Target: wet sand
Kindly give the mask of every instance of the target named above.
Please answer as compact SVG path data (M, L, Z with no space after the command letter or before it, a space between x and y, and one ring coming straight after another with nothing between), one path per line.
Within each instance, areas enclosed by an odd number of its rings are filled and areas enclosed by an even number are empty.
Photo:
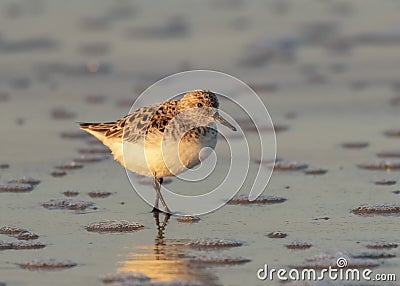
M378 44L364 34L400 30L399 5L395 2L351 1L343 8L330 1L287 1L287 8L272 1L266 3L217 1L212 8L197 4L195 14L189 4L177 3L163 6L163 14L158 14L159 7L129 1L112 3L35 1L1 4L0 79L0 129L1 135L0 184L25 176L41 180L28 192L0 192L0 226L15 225L38 235L37 241L46 245L40 249L0 249L0 281L10 285L102 285L101 279L105 274L131 271L143 273L154 281L195 280L207 285L281 285L279 281L267 282L258 281L256 273L265 263L274 268L305 264L305 260L322 254L351 256L370 251L367 246L379 242L399 244L399 217L398 213L358 215L350 211L364 205L400 204L398 171L386 163L396 164L397 156L381 158L376 154L399 149L399 137L384 135L387 130L399 130L399 107L393 99L399 96L399 43L378 36ZM288 199L280 204L227 205L193 223L181 223L173 216L163 226L164 216L160 214L158 230L150 207L134 192L122 167L105 154L82 154L79 150L95 146L89 137L80 135L75 121L110 121L124 116L131 106L127 103L161 77L184 69L212 69L229 73L255 87L268 109L275 124L287 127L277 134L277 156L288 162L305 163L312 169L322 169L328 171L322 175L303 173L308 169L275 171L264 195ZM341 30L334 44L309 40L294 50L294 58L287 53L271 58L263 49L258 62L266 61L262 66L252 65L251 57L257 52L248 47L261 38L274 39L299 34L299 24L333 21ZM126 221L143 225L143 229L132 232L108 233L87 232L85 226L105 220ZM28 270L18 266L37 258L69 260L77 266L60 270ZM79 192L73 199L94 203L85 209L46 209L42 203L57 199L70 199L64 195L66 191ZM374 273L394 273L400 276L399 248L391 248L386 251L396 257L378 258ZM206 239L226 239L243 242L241 246L200 249L185 246L187 242ZM65 176L52 176L53 172L77 158L82 168L64 168ZM179 193L186 193L189 185L173 180L169 187ZM338 43L339 36L348 36L355 44L345 51ZM359 164L374 164L384 162L386 167L374 170L359 168ZM306 242L312 246L305 249L289 249L285 246ZM9 243L19 241L13 236L0 233L0 240ZM272 231L288 234L282 240L267 237ZM228 154L225 145L219 145L216 152L226 159ZM349 142L367 143L361 148L343 148ZM89 196L90 192L111 193L106 197ZM201 183L206 188L214 183L206 180ZM393 184L375 184L383 181L398 181ZM247 194L248 181L241 192ZM249 140L256 140L250 131ZM390 282L378 285L398 285Z

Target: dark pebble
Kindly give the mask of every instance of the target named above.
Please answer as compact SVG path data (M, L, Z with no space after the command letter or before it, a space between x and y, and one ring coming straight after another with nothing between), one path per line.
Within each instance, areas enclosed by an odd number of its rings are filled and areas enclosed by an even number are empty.
M41 181L41 180L30 177L22 177L20 178L12 179L7 182L9 183L26 184L35 185L39 184Z
M45 247L46 245L42 243L35 241L17 241L11 243L11 249L17 250L30 249L40 249Z
M397 243L385 242L374 242L366 245L367 248L372 249L388 249L397 248L398 246L398 244Z
M138 272L123 272L121 273L112 273L101 277L100 279L103 283L108 284L113 283L117 283L132 282L130 281L136 282L140 282L149 281L150 279L149 277L142 273Z
M238 205L242 205L261 204L271 204L282 203L286 201L288 199L284 198L275 196L260 196L251 202L246 195L239 195L232 198L229 202L228 200L228 204Z
M20 232L17 236L17 239L20 240L34 240L39 238L40 237L36 234L29 231L22 231L24 232Z
M327 217L322 217L318 218L314 218L313 220L328 220L331 218Z
M384 133L385 136L390 137L400 137L400 130L396 130L392 129L394 130L386 130Z
M375 162L358 164L357 166L360 168L370 170L395 170L400 169L400 161L381 161L379 162Z
M75 197L79 195L79 192L75 191L69 191L71 190L63 192L64 196L69 197Z
M74 161L71 162L63 164L57 165L55 168L62 170L70 170L79 169L83 167L83 165L78 163Z
M31 184L19 183L9 183L7 184L0 184L0 193L3 192L21 193L22 192L29 192L33 190L33 186Z
M108 158L107 156L101 155L90 154L86 154L74 159L75 162L82 163L92 163L101 161Z
M66 175L67 173L66 171L60 170L56 170L52 172L51 171L51 175L54 177L62 177Z
M181 216L177 218L177 221L183 223L196 223L200 221L200 217L195 216L185 215L186 216Z
M364 141L357 141L353 142L348 142L342 143L342 147L348 149L360 149L365 148L369 146L369 143Z
M109 192L97 191L91 191L93 192L89 192L88 195L92 198L105 198L111 195L113 193Z
M365 259L382 259L393 258L397 256L394 254L382 251L377 251L375 252L367 252L358 254L354 254L350 255L354 258Z
M293 242L285 246L289 249L307 249L312 247L312 244L305 242Z
M352 210L352 213L359 215L375 214L379 214L383 215L388 214L400 214L400 205L390 204L383 204L381 205L363 205L356 208Z
M8 242L0 241L0 250L7 250L12 249L12 246L10 242Z
M108 154L110 153L110 149L101 145L97 145L93 146L84 148L80 148L78 151L83 154Z
M318 169L308 169L303 172L307 175L323 175L327 173L327 170L325 169L320 169L316 168Z
M70 260L50 259L33 259L33 260L23 263L19 264L20 267L24 269L34 270L38 270L43 269L43 270L62 269L74 267L78 264Z
M273 167L273 169L276 171L292 171L303 170L307 168L308 166L308 165L304 163L284 161L277 161Z
M223 248L238 247L243 245L243 243L239 241L227 239L202 239L200 240L192 241L185 244L185 246L189 246L189 247L202 249L209 248Z
M133 232L144 229L144 226L140 224L136 223L132 223L125 221L118 221L108 220L110 221L105 221L92 223L86 226L85 229L90 232L97 232L101 233L110 232L108 233L115 232Z
M382 151L378 153L377 154L378 157L385 158L400 158L400 150L389 150L385 151Z
M380 181L375 181L375 184L378 185L383 185L388 186L397 184L396 183L396 181L394 180L378 180Z
M19 233L27 231L26 229L11 225L7 225L0 228L0 234L13 235L18 235Z
M266 235L270 238L281 238L279 239L287 237L287 234L282 232L272 232Z

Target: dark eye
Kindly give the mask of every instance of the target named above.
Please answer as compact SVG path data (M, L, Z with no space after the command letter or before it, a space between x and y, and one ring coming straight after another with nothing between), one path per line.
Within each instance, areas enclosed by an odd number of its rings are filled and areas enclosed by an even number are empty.
M204 106L203 105L202 103L198 103L197 106L198 107L200 108Z

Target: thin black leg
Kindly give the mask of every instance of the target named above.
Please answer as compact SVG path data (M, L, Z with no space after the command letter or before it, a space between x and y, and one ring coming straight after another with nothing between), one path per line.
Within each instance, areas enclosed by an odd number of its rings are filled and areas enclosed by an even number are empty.
M159 196L159 192L156 191L156 196L155 201L152 212L155 213L153 212L157 212L161 211L159 209L159 201L160 197ZM156 186L154 182L153 181L153 186L155 190L156 188Z
M164 208L164 211L167 213L171 213L161 193L161 185L163 181L163 178L154 178L153 186L156 192L156 201L153 211L155 211L154 208L157 208L158 211L158 201L160 200Z

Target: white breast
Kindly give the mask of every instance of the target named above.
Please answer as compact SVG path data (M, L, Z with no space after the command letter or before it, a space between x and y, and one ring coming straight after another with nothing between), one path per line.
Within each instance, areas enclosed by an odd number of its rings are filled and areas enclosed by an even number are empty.
M196 139L176 141L172 140L159 141L151 140L144 142L129 143L131 142L117 143L121 145L112 147L114 158L130 171L146 176L152 176L161 177L174 176L183 172L199 164L201 159L202 160L209 156L210 152L201 152L206 147L214 149L216 145L217 140L216 136L203 136Z

